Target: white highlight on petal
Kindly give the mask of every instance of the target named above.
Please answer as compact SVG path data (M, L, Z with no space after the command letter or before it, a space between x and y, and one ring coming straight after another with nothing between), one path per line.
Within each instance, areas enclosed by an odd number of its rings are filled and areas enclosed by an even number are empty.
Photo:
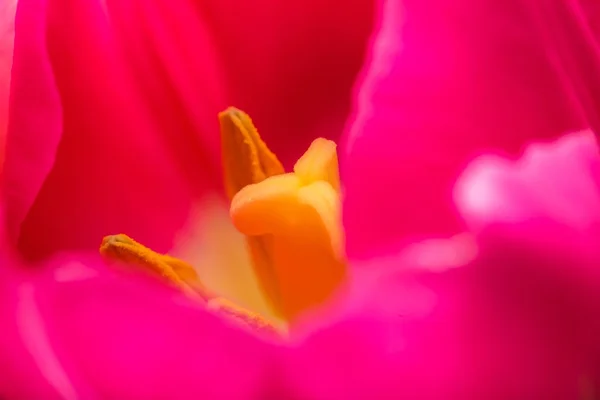
M423 270L434 272L441 272L450 269L465 266L477 256L478 250L477 244L473 235L469 233L461 233L448 238L435 238L423 240L409 245L402 251L401 259L404 264Z
M463 216L467 221L472 229L477 229L481 223L485 224L491 216L497 221L514 222L520 219L515 209L507 205L506 180L503 180L504 171L510 168L510 164L499 157L485 156L472 161L455 184L453 196L455 203Z
M418 251L416 255L416 261L420 267L433 271L441 271L466 265L476 257L478 251L476 242L472 235L467 233L459 234L447 239L432 239L424 241L418 244Z
M57 356L53 350L46 332L46 328L35 299L34 287L31 284L25 283L19 287L17 308L16 311L17 325L24 344L43 375L51 385L60 394L63 399L70 400L75 400L79 398L73 385L60 362Z
M454 201L464 218L471 227L476 229L491 222L515 223L528 221L533 218L553 220L579 230L585 230L600 222L600 156L597 142L593 132L585 131L566 135L555 141L548 143L534 143L528 146L518 161L489 156L480 157L471 162L458 180L454 188Z
M381 82L389 76L396 58L401 48L400 35L397 31L401 25L403 16L401 0L380 2L382 6L377 17L381 25L376 29L371 41L369 52L370 56L367 64L367 69L361 83L357 86L359 91L356 95L355 114L354 120L351 124L344 148L345 152L350 152L355 140L364 130L365 125L373 115L374 111L371 101L373 94L378 88Z
M489 212L497 212L502 210L502 195L498 188L495 176L495 166L491 160L489 165L482 165L474 171L471 171L472 175L467 179L468 183L460 188L459 194L461 203L469 210L476 213Z
M81 263L76 261L71 261L57 268L54 272L54 277L57 282L68 282L85 280L93 278L98 275L97 271L96 271Z

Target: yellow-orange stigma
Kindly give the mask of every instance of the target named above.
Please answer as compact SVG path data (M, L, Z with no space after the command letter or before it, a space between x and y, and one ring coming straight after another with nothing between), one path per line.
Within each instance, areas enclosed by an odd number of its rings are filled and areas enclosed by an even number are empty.
M219 114L221 130L223 170L226 193L231 201L230 214L234 226L245 235L253 269L275 315L289 322L304 311L322 303L344 279L346 271L343 249L343 234L340 221L340 186L336 145L331 141L317 138L295 165L293 172L285 173L283 166L262 140L248 115L234 108L230 108ZM193 267L181 260L154 252L123 234L105 237L100 250L105 256L132 264L140 265L157 273L186 292L206 300L209 308L260 331L275 331L274 327L262 317L211 293L202 283Z

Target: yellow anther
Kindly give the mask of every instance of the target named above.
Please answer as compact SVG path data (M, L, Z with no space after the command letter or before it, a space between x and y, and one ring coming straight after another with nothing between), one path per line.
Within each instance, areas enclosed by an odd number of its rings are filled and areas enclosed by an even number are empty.
M124 234L118 234L107 236L103 239L100 249L100 253L104 256L110 259L123 262L127 264L133 264L157 273L168 281L181 288L184 292L196 294L206 300L210 298L214 297L204 286L201 282L194 268L183 261L166 255L159 254L144 246Z
M222 146L222 157L225 187L226 192L230 199L241 189L247 185L260 182L268 177L284 173L284 168L275 155L268 148L259 135L249 116L236 108L231 107L219 114Z
M235 108L231 107L219 114L221 133L223 172L225 191L231 201L237 192L248 185L258 183L269 177L284 174L284 168L277 158L260 137L258 132L247 114ZM257 277L262 290L271 303L276 302L279 297L279 289L276 285L273 276L273 266L269 259L269 237L255 235L246 237L246 241L252 261L252 267Z

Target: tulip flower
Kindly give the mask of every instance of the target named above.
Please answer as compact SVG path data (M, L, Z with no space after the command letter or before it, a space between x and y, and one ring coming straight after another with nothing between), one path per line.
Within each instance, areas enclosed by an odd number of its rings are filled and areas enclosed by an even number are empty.
M487 83L486 77L523 79L512 68L510 53L487 64L483 35L465 43L463 34L475 26L460 23L498 15L491 1L468 7L456 3L434 2L440 9L417 2L388 0L380 4L380 23L356 98L356 115L350 120L347 137L340 147L342 184L338 186L336 145L324 139L317 139L288 173L258 135L246 114L232 108L220 116L226 158L224 176L231 202L230 217L253 251L254 267L260 272L260 261L288 274L280 281L257 274L265 287L274 282L275 290L264 289L272 302L278 289L290 302L280 302L280 313L291 321L304 312L304 321L286 337L263 337L257 329L240 330L230 323L238 310L214 297L185 261L154 251L124 235L108 236L101 247L105 255L155 270L177 286L181 294L146 277L128 275L92 260L61 261L28 277L6 271L3 316L8 334L18 345L1 347L19 369L11 373L7 393L70 397L171 397L348 399L385 396L434 399L461 398L571 399L582 393L582 382L595 382L595 323L598 254L591 245L598 240L595 223L599 210L596 139L589 131L568 136L545 147L530 146L520 161L483 158L470 165L456 185L454 179L473 156L493 146L512 155L534 138L556 137L581 125L593 125L593 113L579 114L593 99L553 108L552 97L522 97L517 84L494 86L493 97L466 76ZM579 87L541 56L540 84L562 82L567 93ZM544 40L545 26L524 24L534 32L521 40L548 58L553 44ZM533 2L510 2L525 21L539 22ZM329 291L329 301L318 291L292 292L312 281ZM514 130L481 131L482 127L495 127L499 120ZM343 196L343 231L337 222L340 192ZM491 44L513 43L510 29ZM259 327L245 310L240 318L252 328ZM576 57L560 59L574 68L581 65ZM339 304L330 296L340 289ZM451 239L434 239L450 231ZM324 266L322 277L312 266ZM489 35L498 34L491 23Z

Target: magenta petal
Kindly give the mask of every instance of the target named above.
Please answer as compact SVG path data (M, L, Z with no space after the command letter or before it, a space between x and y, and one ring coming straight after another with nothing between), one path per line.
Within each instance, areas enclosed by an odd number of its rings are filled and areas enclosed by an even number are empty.
M36 277L12 278L9 286L4 278L2 283L10 290L3 291L2 314L3 335L0 342L2 377L10 376L12 380L0 382L0 393L11 393L13 398L119 398L216 398L247 399L260 398L259 393L268 389L267 371L271 368L272 351L269 345L245 332L229 326L180 295L146 279L112 273L96 262L64 258L43 274Z
M290 354L289 368L290 380L303 393L321 399L374 397L392 393L399 397L427 399L580 399L583 382L595 384L596 394L600 378L600 349L598 345L600 298L600 159L596 136L589 131L567 135L555 142L530 145L518 161L492 156L485 156L475 160L458 180L454 196L459 210L474 234L463 234L446 241L430 240L399 248L401 252L370 260L354 270L356 280L362 287L367 307L359 310L358 315L318 332ZM370 280L381 271L385 273L373 285Z
M497 241L465 264L456 267L448 256L445 267L437 263L435 271L429 261L430 255L441 250L439 244L413 249L412 254L389 255L384 259L372 259L356 271L387 271L368 289L366 304L340 322L323 329L289 352L286 367L288 381L300 398L335 399L387 398L392 392L394 398L421 399L575 399L587 363L586 348L579 347L582 323L588 315L577 312L576 304L555 294L563 284L558 280L539 280L535 286L536 277L521 274L520 270L529 262L552 262L539 257L528 249L515 249L506 246L506 242Z
M600 382L600 350L597 339L600 329L597 316L600 311L600 211L600 158L596 136L590 130L567 135L553 143L531 145L517 162L494 157L483 157L474 161L459 179L455 192L456 202L465 220L478 234L482 245L489 246L498 241L502 241L510 248L528 247L537 253L538 257L554 261L550 263L529 262L523 264L521 273L547 280L552 279L562 282L561 288L555 291L555 296L577 303L577 313L585 315L585 322L578 327L585 333L577 342L592 344L597 357L591 368L595 370L597 383Z
M21 251L29 257L39 258L59 249L95 249L104 235L123 231L159 251L166 251L171 247L174 236L187 218L193 199L210 187L219 187L217 111L225 107L213 49L201 16L193 12L193 4L181 1L171 8L172 2L25 0L19 3L10 129L8 135L5 183L10 230ZM173 57L173 53L181 53L186 57Z
M485 150L496 149L514 154L531 139L556 137L564 132L599 126L600 92L600 53L598 45L600 33L592 26L599 9L590 2L571 1L557 2L542 6L537 0L435 1L380 1L380 28L371 45L371 56L355 98L355 116L350 121L341 166L346 188L345 217L348 253L352 258L372 252L374 246L390 243L406 235L422 236L431 233L454 233L461 228L450 198L453 181L469 160Z

